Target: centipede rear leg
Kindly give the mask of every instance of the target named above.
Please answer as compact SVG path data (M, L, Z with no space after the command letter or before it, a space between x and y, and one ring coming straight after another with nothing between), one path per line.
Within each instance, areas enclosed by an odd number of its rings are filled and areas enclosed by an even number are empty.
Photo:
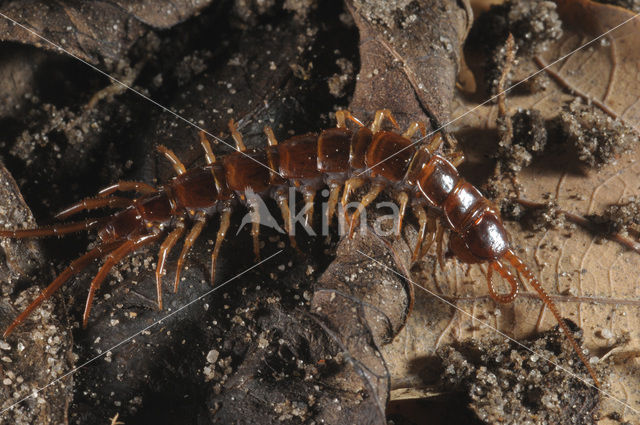
M65 219L70 217L83 211L86 211L103 208L117 209L121 209L129 206L133 203L133 199L112 196L114 197L111 197L86 198L65 208L65 209L57 213L53 218L60 219Z
M72 277L82 271L91 264L94 260L99 259L110 253L110 252L123 242L121 241L115 241L99 245L73 261L41 292L35 300L31 302L25 310L21 312L7 328L2 336L5 338L11 334L14 329L22 323L31 313L35 309L44 301L50 298L65 283Z
M98 191L98 197L104 197L110 195L116 192L124 192L133 191L139 194L145 195L152 194L157 192L156 188L146 183L137 181L119 181L112 185L106 187Z

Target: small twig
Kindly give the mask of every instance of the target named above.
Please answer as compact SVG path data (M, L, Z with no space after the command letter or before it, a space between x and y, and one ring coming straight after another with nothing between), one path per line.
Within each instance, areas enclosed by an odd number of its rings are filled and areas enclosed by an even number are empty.
M586 218L561 209L556 210L565 216L568 220L585 228L594 233L598 233L595 224ZM640 243L632 240L618 233L614 234L603 234L603 236L628 248L640 254ZM525 207L535 209L546 208L545 204L536 202L521 198L517 198L516 202Z
M615 120L622 122L626 127L633 128L636 132L640 131L637 127L629 123L625 120L616 112L603 102L590 96L574 86L557 72L551 69L546 61L539 56L534 56L534 60L538 66L551 76L558 84L570 92L582 98L588 102L593 104L598 107L604 112Z

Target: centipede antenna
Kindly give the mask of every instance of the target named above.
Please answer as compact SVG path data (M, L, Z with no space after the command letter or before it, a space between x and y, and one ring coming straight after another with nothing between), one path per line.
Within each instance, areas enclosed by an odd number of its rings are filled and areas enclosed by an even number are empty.
M508 304L514 301L518 294L518 283L515 276L498 260L490 262L486 276L489 293L492 299L497 302L503 304ZM492 273L494 269L498 271L502 278L508 282L511 287L511 291L506 294L498 294L494 286L492 278Z
M242 135L238 132L236 122L232 119L230 119L228 123L228 127L231 133L233 139L236 144L236 147L237 151L241 152L245 152L246 150L246 146L244 145Z
M275 136L271 127L269 126L264 126L263 130L268 140L268 146L277 146L278 142Z
M173 151L167 148L163 145L158 145L157 150L165 156L169 161L174 169L177 175L181 175L185 173L186 169L184 165Z
M596 387L600 387L599 381L594 371L589 364L582 351L573 337L567 325L561 316L555 304L542 287L540 283L522 260L515 253L512 249L508 249L504 256L510 263L521 275L525 277L528 282L536 291L541 299L546 305L555 317L560 327L592 378Z

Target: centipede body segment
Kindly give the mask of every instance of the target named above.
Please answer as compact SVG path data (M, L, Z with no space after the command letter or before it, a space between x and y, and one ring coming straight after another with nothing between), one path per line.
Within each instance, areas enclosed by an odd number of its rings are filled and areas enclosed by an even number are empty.
M248 208L252 216L251 232L255 257L259 258L259 198L273 198L283 215L284 227L294 245L292 214L289 204L289 188L293 187L302 194L306 207L305 224L312 225L314 199L317 191L325 187L330 188L325 219L330 224L338 209L338 203L350 224L349 235L353 234L362 211L384 191L389 191L399 204L398 235L407 209L416 216L419 226L417 241L413 253L413 261L425 254L425 245L437 244L438 260L443 264L442 243L444 228L450 229L449 247L459 260L469 263L488 263L487 282L490 296L498 303L511 303L518 295L518 280L508 267L516 270L534 289L553 314L597 385L597 378L552 301L533 274L510 246L508 235L497 210L476 188L461 177L456 168L462 160L460 153L446 156L436 153L442 142L439 132L425 142L415 143L410 139L419 131L425 137L427 129L423 123L413 122L404 133L382 130L383 121L387 119L397 128L397 123L389 110L379 110L368 128L346 110L336 112L337 125L318 134L297 135L279 143L269 127L265 127L267 142L265 149L247 149L234 122L230 120L229 127L237 149L220 159L216 158L207 139L201 134L200 141L205 153L206 165L187 169L172 151L163 146L157 148L171 163L177 175L158 189L143 182L121 181L100 191L96 197L80 201L59 213L56 218L67 218L82 211L100 208L122 208L109 217L33 229L17 230L0 230L0 237L19 238L54 236L97 228L98 240L96 247L71 263L11 324L4 333L5 338L36 308L72 277L98 259L105 259L90 285L83 317L83 327L87 324L95 294L113 266L138 248L160 242L156 272L157 304L162 309L162 281L167 257L180 239L185 239L177 261L173 290L178 291L181 272L188 253L209 220L218 216L219 225L211 260L211 282L215 280L216 261L230 224L231 211L240 207ZM361 187L368 187L355 212L347 217L346 208L353 193ZM499 294L492 283L495 270L512 288L508 294ZM133 199L113 194L128 191L137 193Z

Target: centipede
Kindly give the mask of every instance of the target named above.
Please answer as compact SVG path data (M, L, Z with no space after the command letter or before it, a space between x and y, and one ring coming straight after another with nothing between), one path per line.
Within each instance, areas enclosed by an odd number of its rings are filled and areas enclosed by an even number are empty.
M329 224L336 215L343 214L349 227L348 237L352 237L362 212L385 190L399 202L399 216L396 235L400 233L407 210L416 217L419 227L412 257L412 262L425 255L424 245L437 239L439 261L442 265L443 231L431 232L434 216L449 233L449 249L459 261L470 264L487 263L486 281L490 297L500 304L512 303L518 295L520 279L511 270L516 271L535 291L554 316L563 332L598 387L599 381L555 305L537 278L513 248L497 207L475 187L460 175L457 168L465 158L461 152L441 153L443 135L439 131L427 138L425 122L412 122L402 134L391 110L377 110L369 126L346 110L336 111L336 126L317 133L295 135L279 143L270 126L263 127L267 143L265 149L247 149L235 122L231 120L228 127L237 149L218 159L204 133L200 132L200 143L204 151L205 165L187 169L175 153L164 146L158 146L158 150L171 163L176 175L163 185L157 187L140 181L120 181L99 191L97 196L81 200L56 214L55 219L64 220L81 212L103 208L118 209L111 216L29 229L0 230L0 238L34 238L63 235L88 230L97 230L96 245L67 266L13 321L4 332L5 339L44 301L52 296L66 282L97 260L104 260L89 285L82 321L83 328L87 326L95 295L113 267L136 250L159 242L158 259L155 274L158 308L162 309L163 300L162 279L169 254L181 238L185 238L176 265L173 288L176 292L187 256L209 219L218 216L219 226L211 256L210 279L215 282L216 262L230 225L232 211L246 208L252 216L251 233L255 258L260 256L258 200L269 198L274 200L279 208L292 245L296 245L288 192L291 187L302 195L306 209L305 224L312 225L315 195L322 188L330 188L325 218ZM361 188L365 191L352 215L346 212L350 197ZM499 293L493 282L494 271L511 287L508 293ZM382 129L386 119L393 125L394 130ZM419 130L422 137L417 143L412 140ZM134 197L118 196L124 192L134 192Z

